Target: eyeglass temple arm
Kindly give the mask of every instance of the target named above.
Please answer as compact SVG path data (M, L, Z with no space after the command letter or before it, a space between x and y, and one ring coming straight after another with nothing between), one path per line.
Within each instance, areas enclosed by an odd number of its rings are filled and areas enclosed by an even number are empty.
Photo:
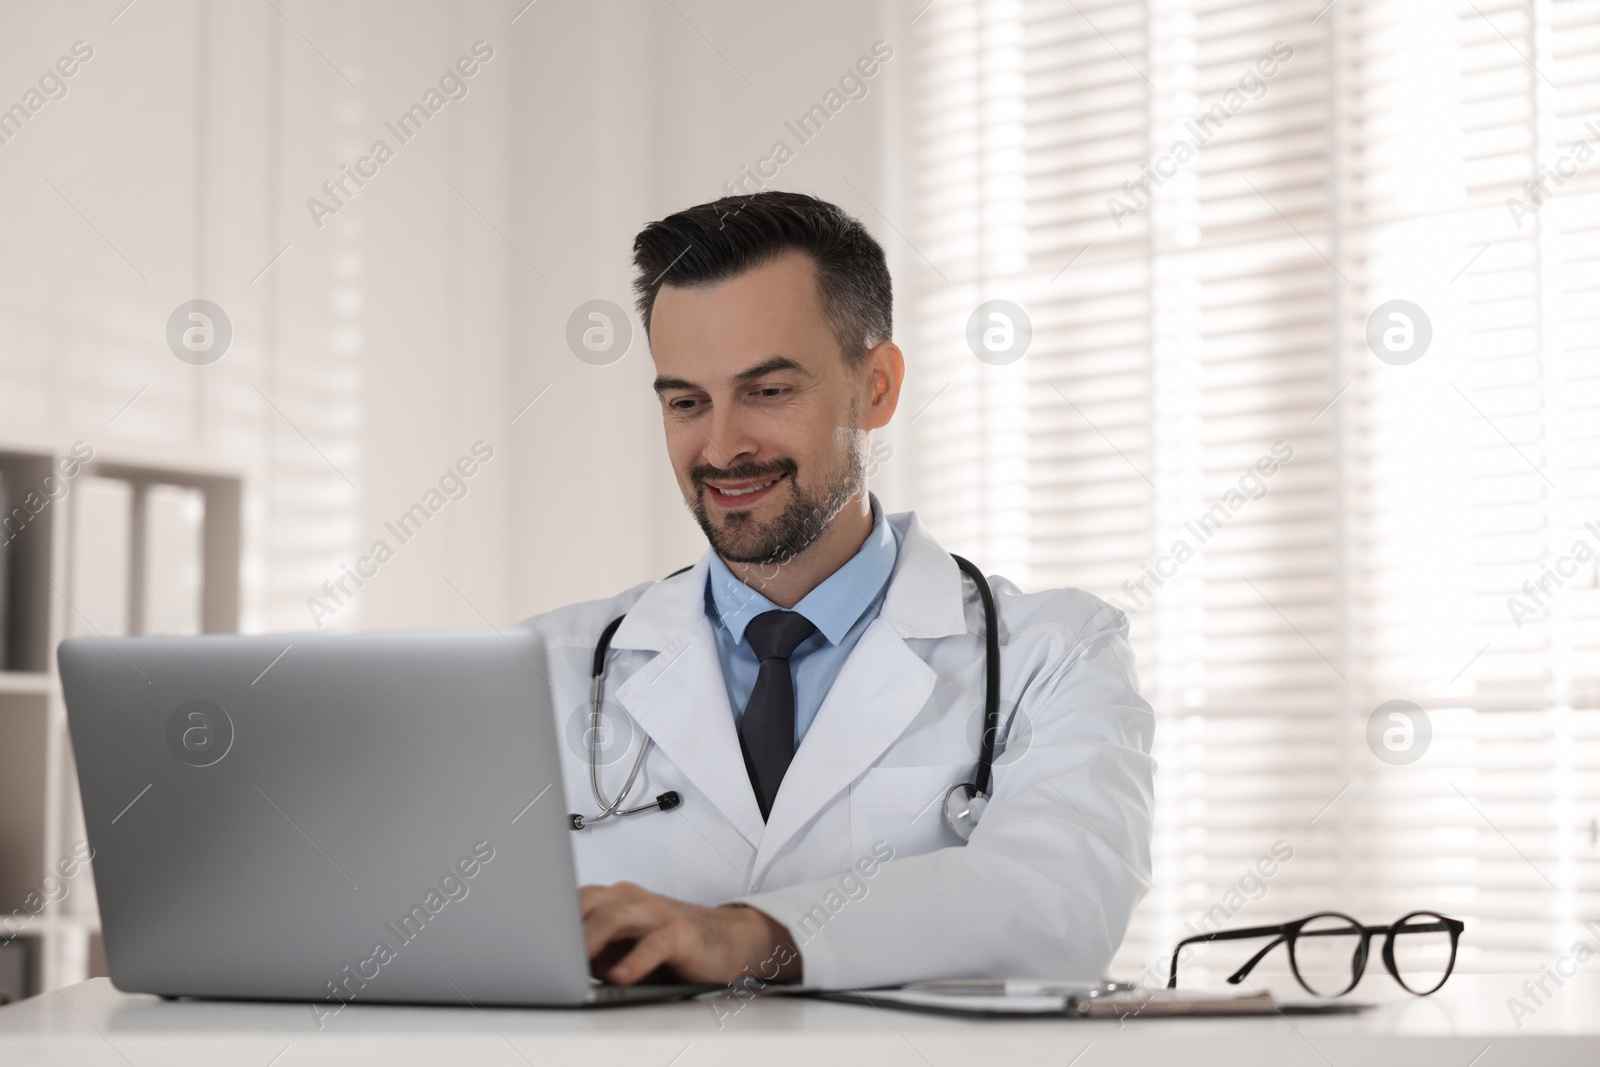
M1175 988L1178 957L1181 950L1189 944L1206 942L1271 937L1276 938L1247 965L1246 970L1254 965L1269 950L1284 939L1286 927L1279 925L1216 931L1183 939L1174 948L1170 962L1168 988Z
M1288 939L1280 935L1271 941L1248 960L1242 966L1225 980L1230 984L1238 984L1245 979L1257 964L1274 948Z

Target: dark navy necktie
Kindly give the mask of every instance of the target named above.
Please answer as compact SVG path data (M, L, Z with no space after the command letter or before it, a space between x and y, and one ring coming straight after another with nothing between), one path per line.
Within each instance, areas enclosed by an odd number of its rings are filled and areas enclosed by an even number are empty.
M764 821L768 818L775 796L794 754L795 692L789 657L800 643L817 631L814 625L801 614L776 609L757 616L746 625L745 636L760 662L758 676L739 723L739 736L748 774Z

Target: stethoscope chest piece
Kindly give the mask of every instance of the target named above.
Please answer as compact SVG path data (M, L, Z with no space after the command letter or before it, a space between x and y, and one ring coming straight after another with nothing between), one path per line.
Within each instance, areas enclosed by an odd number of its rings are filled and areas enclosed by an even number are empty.
M988 796L979 793L974 783L958 783L948 791L944 799L944 818L947 825L963 842L969 841L988 802Z

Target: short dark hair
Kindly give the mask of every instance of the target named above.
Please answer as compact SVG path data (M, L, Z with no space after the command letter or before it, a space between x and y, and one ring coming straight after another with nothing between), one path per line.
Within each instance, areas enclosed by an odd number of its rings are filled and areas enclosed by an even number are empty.
M646 226L634 239L637 305L648 337L654 301L661 286L690 287L714 284L763 265L789 251L804 251L814 264L821 305L849 366L859 366L869 348L890 338L892 329L892 284L883 249L859 221L834 204L805 194L775 190L724 198L691 207Z

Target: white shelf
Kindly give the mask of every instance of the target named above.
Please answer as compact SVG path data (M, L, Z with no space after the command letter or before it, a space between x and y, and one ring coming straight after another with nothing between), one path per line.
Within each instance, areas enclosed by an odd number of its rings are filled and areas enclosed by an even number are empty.
M49 695L52 691L53 681L51 675L44 672L0 671L0 695L12 694L31 695Z
M74 931L92 934L100 932L100 922L98 916L56 914L46 913L22 919L17 924L15 932L16 936L41 936L68 931ZM7 930L8 934L12 932L8 925Z
M73 524L91 522L78 513L86 491L80 486L37 514L8 550L6 592L12 603L10 663L36 669L0 672L0 914L11 916L29 893L41 892L42 878L83 836L83 822L73 773L61 683L55 672L55 647L69 632L62 602L72 587L74 550ZM126 517L129 550L128 617L142 619L149 522L142 505L146 495L168 485L199 490L204 494L204 517L198 545L201 553L201 623L206 632L231 632L237 628L241 485L238 476L189 463L153 464L128 455L97 455L78 477L100 476L128 483L133 504ZM98 966L99 919L91 882L25 921L23 930L38 937L42 981L61 986L79 982ZM0 469L19 484L33 484L60 464L53 452L0 448Z

